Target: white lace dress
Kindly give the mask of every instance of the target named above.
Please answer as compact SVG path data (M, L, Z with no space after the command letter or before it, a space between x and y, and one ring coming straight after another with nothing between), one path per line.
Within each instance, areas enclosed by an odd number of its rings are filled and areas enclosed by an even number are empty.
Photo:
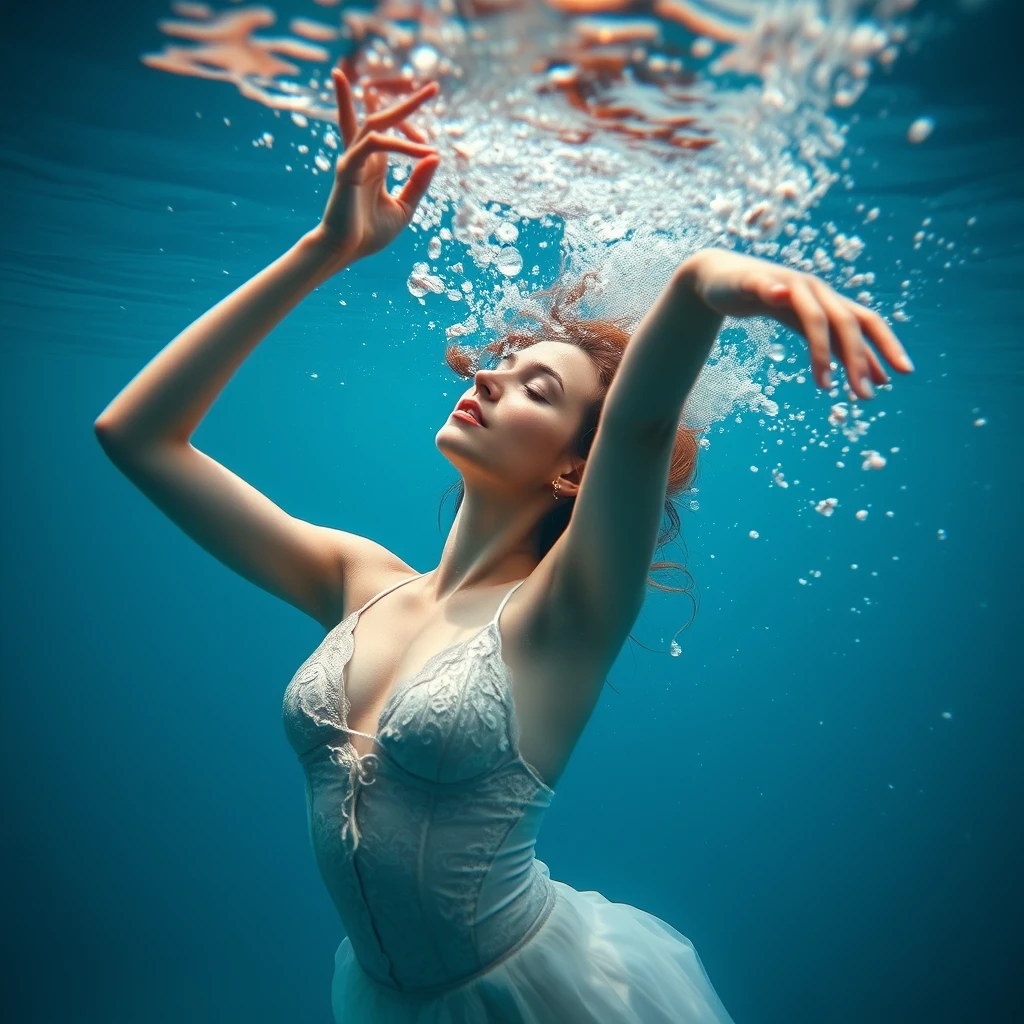
M286 733L305 771L309 832L317 864L347 933L337 950L331 1000L337 1024L554 1024L558 1022L620 1024L730 1024L731 1019L715 992L691 942L669 924L641 910L551 879L547 866L534 855L535 841L554 793L518 752L519 732L508 669L502 657L498 617L518 583L506 595L491 622L477 634L438 653L417 674L396 687L381 714L373 753L360 757L350 743L342 672L353 651L353 631L360 612L396 587L389 587L337 625L294 675L285 692L283 714Z

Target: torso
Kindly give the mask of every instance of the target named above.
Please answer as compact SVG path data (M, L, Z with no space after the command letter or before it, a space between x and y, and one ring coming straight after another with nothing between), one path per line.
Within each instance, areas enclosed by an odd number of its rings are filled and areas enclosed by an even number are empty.
M363 570L346 590L344 615L350 615L383 590L403 580L411 580L375 602L361 613L353 630L354 649L344 673L350 741L359 755L373 751L379 717L392 692L411 676L419 672L435 653L477 634L488 623L515 579L490 587L474 589L439 606L424 600L424 585L411 579L416 570L392 561L387 567ZM531 608L538 600L536 571L514 593L500 616L502 655L511 672L513 700L520 729L520 753L549 787L554 788L592 711L606 674L606 665L592 665L594 650L600 647L595 638L560 636L556 644L538 636L527 637Z

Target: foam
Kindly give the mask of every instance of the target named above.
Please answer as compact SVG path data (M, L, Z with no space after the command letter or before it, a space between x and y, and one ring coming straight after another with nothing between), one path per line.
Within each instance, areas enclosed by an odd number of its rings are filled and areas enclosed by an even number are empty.
M845 147L845 132L829 112L856 104L877 65L890 66L908 32L901 18L913 0L790 0L774 3L733 0L658 0L639 17L629 0L491 0L473 5L474 17L459 16L454 0L434 0L414 7L387 1L370 10L330 10L330 0L318 0L317 18L293 18L290 35L260 36L277 18L269 7L215 10L201 4L176 4L179 19L159 23L165 34L192 42L142 57L149 67L232 82L247 98L289 113L303 140L295 149L311 174L328 173L338 153L333 131L320 138L310 122L336 120L327 67L336 57L326 46L337 35L347 50L341 61L358 101L371 84L387 103L431 77L441 82L441 93L412 118L438 147L443 159L413 221L424 250L409 269L408 289L438 318L447 335L476 343L501 330L524 309L544 310L532 296L561 269L571 278L596 270L598 283L585 300L592 314L619 318L636 326L680 261L709 244L735 247L828 277L869 302L866 276L855 271L865 242L833 225L811 226L813 209L843 175L836 165ZM703 428L743 409L776 418L780 406L771 396L778 384L794 378L779 369L779 330L767 321L729 322L686 404L685 420ZM408 161L397 158L389 182L396 195L407 176ZM833 409L832 426L859 436L863 427ZM292 61L321 65L312 74Z

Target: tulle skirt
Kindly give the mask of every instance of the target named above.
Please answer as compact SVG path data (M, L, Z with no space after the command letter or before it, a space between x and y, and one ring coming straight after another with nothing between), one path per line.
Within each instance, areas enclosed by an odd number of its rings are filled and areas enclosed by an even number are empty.
M552 880L557 895L552 911L536 933L506 959L461 986L438 995L404 993L378 983L360 968L347 938L342 941L335 958L332 1003L336 1024L624 1024L732 1024L691 941L664 921L629 904L612 902L596 891L578 891L565 883Z

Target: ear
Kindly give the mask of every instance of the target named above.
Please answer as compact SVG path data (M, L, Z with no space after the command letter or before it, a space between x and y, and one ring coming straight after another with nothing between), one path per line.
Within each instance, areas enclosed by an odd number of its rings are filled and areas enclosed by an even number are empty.
M561 482L559 493L559 498L575 498L578 494L581 485L582 473L582 469L574 469L566 473L562 474L558 478Z

